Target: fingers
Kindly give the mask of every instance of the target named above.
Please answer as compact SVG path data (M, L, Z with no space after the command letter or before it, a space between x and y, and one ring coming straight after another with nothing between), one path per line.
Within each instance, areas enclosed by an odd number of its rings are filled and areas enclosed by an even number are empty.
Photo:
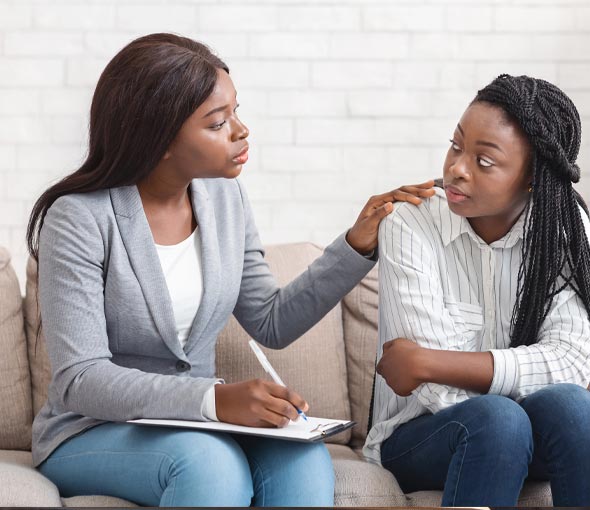
M435 181L434 178L423 183L414 185L410 185L410 187L412 187L428 189L432 188L434 185Z
M395 191L400 191L405 193L409 193L411 195L418 196L424 198L432 197L435 193L435 188L431 187L426 189L416 186L403 186Z
M271 382L267 382L270 394L276 397L284 400L290 402L292 406L297 408L305 412L309 407L307 403L298 393L283 386Z
M395 341L396 340L392 340L385 342L383 345L383 352L384 352L390 348L391 347L392 347Z
M418 206L421 202L421 198L428 198L434 195L435 191L433 187L435 181L428 181L428 182L416 185L403 186L397 189L378 195L371 197L367 203L368 208L375 208L379 207L386 202L395 202L399 201L408 202Z
M393 210L393 204L390 202L386 202L385 204L375 210L371 218L373 218L377 224L385 217L390 214Z
M287 388L274 383L267 382L267 385L272 398L268 403L267 408L278 414L289 418L294 421L299 418L298 410L305 412L309 409L308 403L297 393Z

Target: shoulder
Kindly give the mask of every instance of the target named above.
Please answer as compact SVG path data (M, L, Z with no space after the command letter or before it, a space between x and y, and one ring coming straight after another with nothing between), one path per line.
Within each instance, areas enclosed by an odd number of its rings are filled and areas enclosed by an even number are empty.
M394 211L382 221L379 232L380 238L390 235L398 236L404 233L410 233L430 243L434 240L439 239L443 221L450 213L444 192L440 189L436 189L436 193L432 198L423 199L421 204L417 206L407 202L399 203L394 204Z
M65 195L58 198L47 211L46 221L59 218L67 218L73 222L79 222L86 218L93 217L97 219L102 216L108 215L112 209L109 193L109 189L85 193L77 193Z

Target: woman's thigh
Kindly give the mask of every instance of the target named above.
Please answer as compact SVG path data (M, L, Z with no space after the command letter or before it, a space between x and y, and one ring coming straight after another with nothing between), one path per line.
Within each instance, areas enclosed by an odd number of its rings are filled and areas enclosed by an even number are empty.
M274 507L285 506L333 506L334 496L334 471L329 453L324 443L308 444L276 439L237 435L233 436L240 445L248 458L253 479L254 495L253 506L270 506Z
M239 445L230 435L156 427L145 427L129 424L109 423L88 430L68 440L57 448L38 469L55 483L63 496L98 494L116 496L147 506L248 506L253 496L252 479L247 458Z

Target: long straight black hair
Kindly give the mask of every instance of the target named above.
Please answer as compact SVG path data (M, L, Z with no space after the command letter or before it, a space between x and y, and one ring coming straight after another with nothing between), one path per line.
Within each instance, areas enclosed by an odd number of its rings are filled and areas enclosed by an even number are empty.
M511 323L511 347L536 343L541 326L550 311L553 299L564 288L572 288L579 297L590 315L590 250L579 206L588 213L587 206L571 184L579 181L580 169L576 163L581 141L581 123L579 113L570 98L556 86L546 81L525 76L516 77L504 74L494 80L476 95L474 102L485 102L501 108L509 119L518 124L525 134L532 148L532 197L526 212L522 250L522 260L518 276L517 296Z
M216 85L218 68L229 72L228 66L203 44L190 39L172 34L158 33L138 38L127 45L110 61L100 76L92 101L90 114L88 155L80 168L46 190L34 204L27 228L27 243L30 254L38 261L39 235L47 211L59 197L73 193L81 193L138 183L155 168L184 122L210 95Z

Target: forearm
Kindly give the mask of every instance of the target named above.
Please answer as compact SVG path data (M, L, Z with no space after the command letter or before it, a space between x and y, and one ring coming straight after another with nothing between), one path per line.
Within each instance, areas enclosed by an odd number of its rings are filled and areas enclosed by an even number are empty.
M424 382L430 382L482 393L488 393L494 374L494 363L492 354L488 352L466 352L429 349L423 348L420 353L421 361L417 366L420 372L419 379Z
M313 326L341 300L366 274L375 265L374 261L366 259L349 246L342 235L327 247L323 255L318 258L300 275L280 290L260 253L249 253L238 301L233 313L247 332L259 342L270 348L283 348L300 336Z

